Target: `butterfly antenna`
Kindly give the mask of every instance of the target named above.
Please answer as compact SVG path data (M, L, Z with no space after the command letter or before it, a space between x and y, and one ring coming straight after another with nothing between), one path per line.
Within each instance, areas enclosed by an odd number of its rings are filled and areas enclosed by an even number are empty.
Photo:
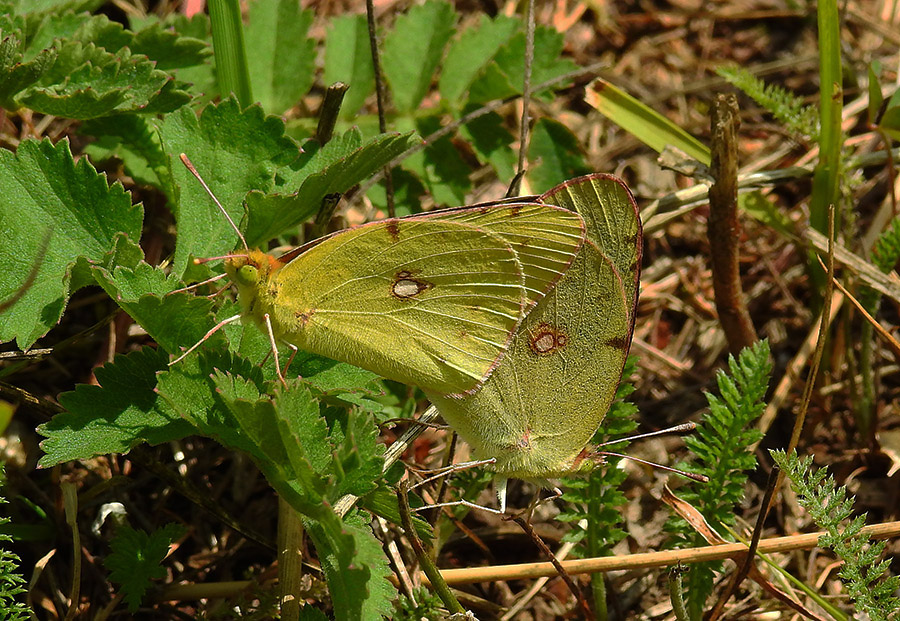
M651 432L630 436L620 438L597 445L597 447L607 446L613 444L617 444L623 441L631 442L636 440L665 435L682 435L691 432L696 429L697 424L693 422L688 422L668 428Z
M599 455L617 457L623 458L655 468L674 473L699 482L705 483L709 481L708 477L704 475L688 472L654 462L641 459L633 456L611 452L601 451L594 454Z
M178 293L187 292L198 288L204 285L213 283L227 276L226 274L221 274L200 282L178 289L174 290L165 294L166 296Z
M249 247L242 233L228 213L224 208L208 186L184 152L179 157L187 169L193 174L221 211L236 232L242 242L245 249L249 252Z

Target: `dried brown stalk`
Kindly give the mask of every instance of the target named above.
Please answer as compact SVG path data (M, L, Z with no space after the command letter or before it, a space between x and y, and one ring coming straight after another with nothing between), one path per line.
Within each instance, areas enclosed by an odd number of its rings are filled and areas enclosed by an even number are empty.
M717 311L732 354L736 355L758 339L743 298L739 269L739 250L738 246L741 229L737 211L737 132L739 125L737 101L735 95L718 95L715 102L712 117L711 172L715 180L709 191L710 212L708 226L713 282Z

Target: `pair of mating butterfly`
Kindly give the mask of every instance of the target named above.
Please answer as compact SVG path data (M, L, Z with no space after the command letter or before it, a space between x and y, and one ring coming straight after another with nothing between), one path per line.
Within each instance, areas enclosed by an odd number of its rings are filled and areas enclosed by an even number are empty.
M627 187L614 176L596 174L571 180L532 200L505 201L374 222L335 233L277 258L253 249L226 257L225 271L237 287L244 317L252 317L272 340L355 365L394 380L419 386L459 435L471 445L480 459L493 458L503 504L507 477L542 481L592 466L583 451L612 403L631 341L638 292L642 237L637 205Z

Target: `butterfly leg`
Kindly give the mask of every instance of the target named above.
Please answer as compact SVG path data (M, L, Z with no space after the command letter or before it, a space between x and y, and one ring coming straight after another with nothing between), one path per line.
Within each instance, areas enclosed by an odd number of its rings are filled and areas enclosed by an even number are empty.
M292 350L289 358L286 364L284 370L285 375L288 370L298 351L298 347L294 344L288 343L288 347Z
M241 315L236 315L221 321L204 335L199 341L192 346L180 356L168 364L170 367L184 359L224 326L241 318Z
M276 374L284 387L288 387L281 369L278 357L278 352L273 330L269 314L267 313L263 316L269 338L272 353L273 353L276 370Z

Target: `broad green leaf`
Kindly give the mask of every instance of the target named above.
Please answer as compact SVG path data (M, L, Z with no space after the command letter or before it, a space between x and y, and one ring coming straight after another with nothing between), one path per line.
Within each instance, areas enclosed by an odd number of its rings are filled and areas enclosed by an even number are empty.
M547 118L540 118L533 128L528 149L528 160L533 163L527 175L532 191L543 191L569 178L589 172L581 146L577 138L564 124Z
M315 607L311 604L306 604L300 608L298 621L329 621L329 617L326 616L324 612Z
M607 81L598 78L589 85L586 91L587 102L612 121L658 152L670 145L679 149L700 162L709 165L711 158L709 149L698 140L674 123Z
M28 47L26 58L31 58L41 50L54 47L54 43L58 44L63 41L73 39L81 26L93 21L109 25L109 20L104 16L92 16L86 13L62 12L64 13L46 15L39 22L36 30L27 37ZM78 42L85 44L92 43L90 28L84 39L79 38Z
M60 395L60 402L67 411L56 415L49 422L39 426L38 431L46 438L40 445L45 454L40 461L40 466L47 467L68 461L87 459L97 455L127 452L139 443L159 444L183 438L196 432L195 428L181 417L156 393L157 373L166 369L168 357L164 351L146 347L138 351L116 357L113 362L94 369L99 386L80 384L74 390Z
M145 56L132 54L127 47L111 53L93 43L83 43L74 38L53 44L58 50L53 63L46 66L36 82L15 97L15 103L44 113L79 119L90 119L114 113L131 112L168 112L188 102L188 95L174 87L173 78L155 67Z
M438 139L430 142L427 148L412 155L403 161L404 168L415 173L431 195L436 205L443 206L457 205L465 202L466 194L471 188L471 181L469 177L471 169L454 146L450 136L443 136ZM417 133L428 135L440 128L440 119L436 116L429 116L418 120L416 124Z
M345 494L362 496L374 490L377 482L381 477L384 464L383 446L377 444L377 428L371 416L363 413L355 409L351 409L346 418L346 423L340 438L335 440L336 449L334 453L334 459L338 466L336 469L339 474L329 496L333 502ZM337 427L332 434L337 436Z
M132 19L133 27L140 30L139 37L145 29L151 29L155 23L161 24L164 32L173 31L182 37L177 41L202 41L207 50L211 51L211 30L208 16L203 13L196 14L190 19L178 13L172 13L162 22L153 21L149 16L144 20ZM201 63L170 70L178 80L190 84L188 89L194 96L193 105L202 105L220 97L215 74L215 57L208 54ZM172 61L165 55L164 51L156 51L153 53L159 57L159 62L169 65Z
M168 295L182 284L174 275L167 278L162 270L142 262L134 269L118 267L111 271L98 267L93 269L97 281L117 304L139 323L158 344L171 354L180 354L180 347L187 348L200 341L212 326L209 315L212 304L210 300L184 292Z
M203 36L198 37L182 35L177 29L167 29L160 23L155 23L135 33L134 40L128 45L135 54L143 54L156 63L157 69L167 71L197 66L203 64L212 54L212 49Z
M470 143L480 158L490 164L494 169L499 179L506 181L511 180L514 176L517 163L517 153L512 147L515 138L507 128L502 117L498 114L493 112L481 116L460 128L460 132ZM472 107L468 105L464 112L470 112Z
M472 103L481 103L522 93L524 85L524 68L525 34L520 32L515 35L497 51L494 60L471 85L469 100ZM577 67L573 62L560 56L564 42L562 33L548 27L537 27L535 31L534 48L531 81L532 87L552 79L574 71ZM533 96L541 96L541 91L534 91Z
M451 4L440 0L428 0L425 4L413 6L408 13L397 18L394 29L384 37L382 60L384 73L391 88L393 104L401 114L409 114L416 110L429 90L446 45L455 30L457 15Z
M253 95L266 111L273 114L281 114L295 105L312 85L315 65L315 42L306 35L315 14L309 10L301 10L297 0L257 0L250 4L249 25L245 27L245 39L247 51L247 60Z
M19 106L15 99L27 88L35 84L46 70L55 63L58 52L54 49L41 50L37 55L30 59L24 59L21 37L17 34L8 34L4 32L0 41L0 106L9 110L16 110Z
M325 419L320 416L318 403L307 386L295 385L289 390L281 390L277 393L275 401L275 415L278 420L278 438L284 445L291 460L292 467L296 469L306 462L317 474L324 475L328 474L333 462L332 446L329 437L329 431ZM268 433L274 430L264 430ZM369 426L374 429L374 425Z
M307 531L314 544L327 581L334 606L335 620L340 621L350 621L358 619L377 619L390 616L392 610L391 601L396 594L387 578L388 570L380 544L366 526L342 522L336 516L316 522L307 522Z
M370 43L369 42L367 21L365 15L337 16L329 24L325 47L324 83L327 87L339 80L350 86L345 94L340 114L340 118L351 119L357 115L368 96L374 92L375 82Z
M475 81L470 85L468 101L469 106L483 104L495 100L503 100L521 94L522 84L513 85L508 77L494 62L486 67Z
M292 194L265 195L261 192L251 192L247 198L248 216L245 235L250 246L256 246L284 233L317 213L325 196L332 194L341 194L369 177L412 145L417 139L411 134L382 134L360 146L361 138L354 129L341 136L336 138L317 151L308 161L299 160L288 169L280 169L284 187L299 183L299 189Z
M292 433L293 429L278 411L270 398L255 391L255 385L241 378L218 371L214 375L215 386L222 401L240 432L240 445L229 442L226 435L223 443L227 446L244 450L251 456L272 487L299 513L313 519L321 519L333 511L323 504L322 497L326 490L327 479L318 473L310 461L306 449ZM317 405L311 401L303 408L318 411ZM294 390L301 390L293 382ZM322 447L317 445L316 450L321 451ZM303 417L302 412L296 414Z
M183 272L190 256L203 257L222 255L232 250L237 240L236 233L197 181L184 167L179 159L179 153L186 153L206 182L236 223L243 217L242 201L250 190L269 192L274 188L277 168L296 159L298 151L294 143L284 135L284 124L279 118L264 115L260 107L254 105L241 112L235 99L230 98L217 105L206 106L199 119L191 109L184 108L166 117L160 128L163 145L169 159L169 171L175 182L179 199L174 212L179 226L173 269L177 273Z
M569 73L577 69L577 65L569 59L561 57L564 44L564 34L552 28L538 25L535 29L534 46L534 57L532 65L531 82L534 86ZM524 80L524 65L526 42L524 33L520 32L498 51L494 61L520 93ZM540 95L540 91L533 94ZM562 83L559 88L566 85Z
M414 174L405 170L401 167L392 171L392 182L396 216L407 216L422 212L422 199L426 194L426 190L420 179ZM384 181L382 180L370 188L366 195L373 205L383 213L387 213L387 201Z
M440 74L439 87L442 98L457 107L462 105L464 96L470 85L487 64L491 62L497 52L513 35L520 26L520 20L501 15L492 19L483 14L477 26L465 29L449 48Z
M110 570L109 579L120 585L124 600L130 613L135 613L139 608L146 590L152 586L151 580L165 578L168 572L161 564L168 554L170 545L184 534L185 528L181 524L171 523L149 534L142 530L136 530L126 525L118 529L110 544L111 553L104 560L105 567Z
M13 4L17 5L18 12L23 13L27 12L33 15L38 15L44 13L50 14L68 11L80 12L85 11L89 12L95 10L104 4L104 0L19 0Z
M166 155L163 151L158 132L144 115L118 115L99 120L85 121L79 128L79 133L97 138L97 140L85 146L85 152L97 163L114 157L122 161L126 171L136 182L166 191L171 189L171 185L168 181L168 167ZM169 197L174 203L174 196Z
M105 177L97 173L85 157L75 164L66 141L53 145L47 140L41 142L26 140L21 143L16 154L0 149L0 300L7 298L21 286L35 262L40 264L34 283L12 307L0 315L0 342L16 338L20 347L28 347L58 322L70 294L70 268L78 257L99 263L114 249L116 237L122 234L136 241L140 236L143 213L141 205L132 205L130 197L119 184L108 186ZM40 252L42 241L48 233L50 237L45 253Z

